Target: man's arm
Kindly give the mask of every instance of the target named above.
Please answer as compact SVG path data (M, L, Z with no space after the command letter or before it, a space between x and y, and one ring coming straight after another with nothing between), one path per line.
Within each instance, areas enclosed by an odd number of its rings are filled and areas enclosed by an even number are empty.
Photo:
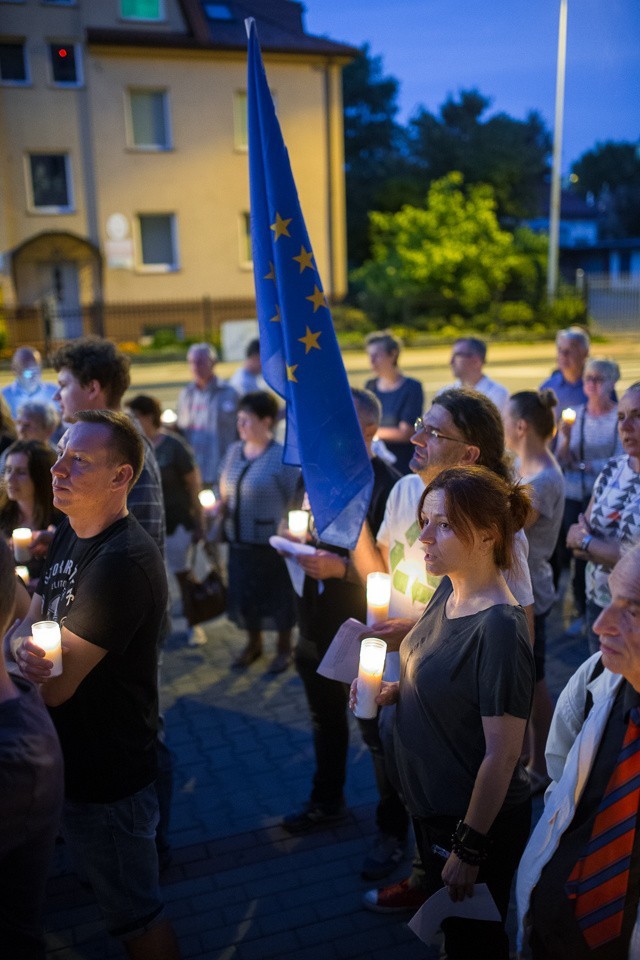
M365 583L367 575L372 572L389 572L389 554L388 547L377 542L372 535L369 525L365 521L356 545L351 554L351 561L361 580Z
M63 673L59 676L51 677L52 661L46 659L45 651L34 642L30 635L22 638L17 646L15 658L23 675L33 682L41 685L41 691L44 702L49 706L58 706L71 698L83 680L106 655L108 651L71 633L64 625L61 630Z

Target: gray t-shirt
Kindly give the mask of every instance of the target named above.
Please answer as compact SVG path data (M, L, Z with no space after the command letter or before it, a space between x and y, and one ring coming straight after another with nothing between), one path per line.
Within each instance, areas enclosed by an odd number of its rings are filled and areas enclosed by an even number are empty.
M533 507L539 512L539 517L534 524L525 530L529 545L528 563L534 597L534 611L535 615L547 613L554 601L555 593L552 568L549 561L556 544L563 518L565 493L563 472L555 460L553 464L533 476L523 477L523 482L531 485L533 489Z
M416 817L447 816L464 817L486 748L481 718L507 714L528 719L533 695L535 672L525 615L522 607L499 604L473 615L448 620L444 607L452 589L449 579L444 578L420 620L400 646L401 674L395 733L396 756L404 798L411 815ZM517 763L502 809L509 809L527 800L530 788L523 764Z

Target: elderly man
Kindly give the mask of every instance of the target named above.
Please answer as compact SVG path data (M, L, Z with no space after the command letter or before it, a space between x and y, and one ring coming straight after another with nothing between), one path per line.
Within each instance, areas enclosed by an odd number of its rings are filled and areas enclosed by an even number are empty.
M491 379L483 373L483 367L486 360L487 348L486 344L483 340L473 337L460 338L454 342L450 361L450 365L456 380L451 386L442 389L447 389L464 387L475 390L492 400L502 413L509 398L509 392L507 388Z
M2 389L2 393L10 408L14 420L22 403L30 401L46 404L51 402L56 392L56 388L54 384L42 381L42 362L39 350L26 346L16 349L12 359L12 370L16 375L15 381Z
M588 334L580 327L573 326L559 331L556 336L556 351L557 369L540 385L540 389L552 388L558 399L557 416L567 407L574 408L587 402L587 398L583 388L583 373L590 347L590 340Z
M155 833L158 817L156 743L158 715L157 664L158 639L167 599L165 570L159 548L127 510L127 496L143 466L143 442L131 420L122 414L103 410L79 412L59 443L59 457L52 468L54 505L67 516L56 532L42 577L27 616L10 637L10 650L23 675L39 684L61 741L65 765L64 835L72 856L93 888L110 933L121 940L128 955L136 960L174 960L180 955L172 928L163 916ZM62 637L62 674L52 676L53 662L30 636L33 622L52 619L60 625Z
M187 355L193 382L181 391L178 400L177 412L178 418L177 423L194 452L204 485L209 487L217 483L220 464L228 446L237 439L236 418L238 395L233 388L216 377L213 369L218 361L217 351L208 343L200 343L190 346Z
M18 673L9 675L3 657L0 657L0 941L4 955L15 960L44 960L45 950L41 926L41 914L48 872L59 827L63 796L63 778L62 755L55 730L36 687ZM0 634L4 633L13 616L16 581L13 557L5 541L0 538Z
M559 698L546 748L548 770L552 781L545 797L545 808L521 860L517 883L518 913L535 960L636 960L640 955L640 831L636 830L640 806L640 547L635 547L619 560L609 578L612 600L593 626L600 639L600 651L578 668Z

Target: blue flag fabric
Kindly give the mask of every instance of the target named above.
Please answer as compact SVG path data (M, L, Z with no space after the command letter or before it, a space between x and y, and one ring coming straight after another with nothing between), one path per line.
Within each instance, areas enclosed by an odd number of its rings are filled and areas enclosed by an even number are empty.
M284 463L301 466L309 501L319 535L324 541L350 549L354 548L370 502L374 474L366 450L327 303L302 214L288 156L268 86L254 20L246 21L249 36L248 51L248 119L252 249L263 374L269 386L287 402L287 422Z

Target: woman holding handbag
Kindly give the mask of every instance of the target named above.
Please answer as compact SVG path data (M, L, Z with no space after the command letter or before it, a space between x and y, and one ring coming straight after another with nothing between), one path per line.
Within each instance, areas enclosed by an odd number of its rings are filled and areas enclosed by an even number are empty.
M278 631L277 651L268 668L268 673L279 673L287 669L291 661L291 631L296 622L293 590L284 560L269 544L269 538L275 534L295 496L300 480L300 469L282 464L283 446L274 440L273 430L278 414L278 405L274 396L264 391L255 391L241 398L238 409L237 424L240 440L230 446L222 462L219 485L224 514L223 529L229 546L228 583L228 617L238 626L247 631L247 644L232 666L244 670L263 654L262 630L268 629Z

